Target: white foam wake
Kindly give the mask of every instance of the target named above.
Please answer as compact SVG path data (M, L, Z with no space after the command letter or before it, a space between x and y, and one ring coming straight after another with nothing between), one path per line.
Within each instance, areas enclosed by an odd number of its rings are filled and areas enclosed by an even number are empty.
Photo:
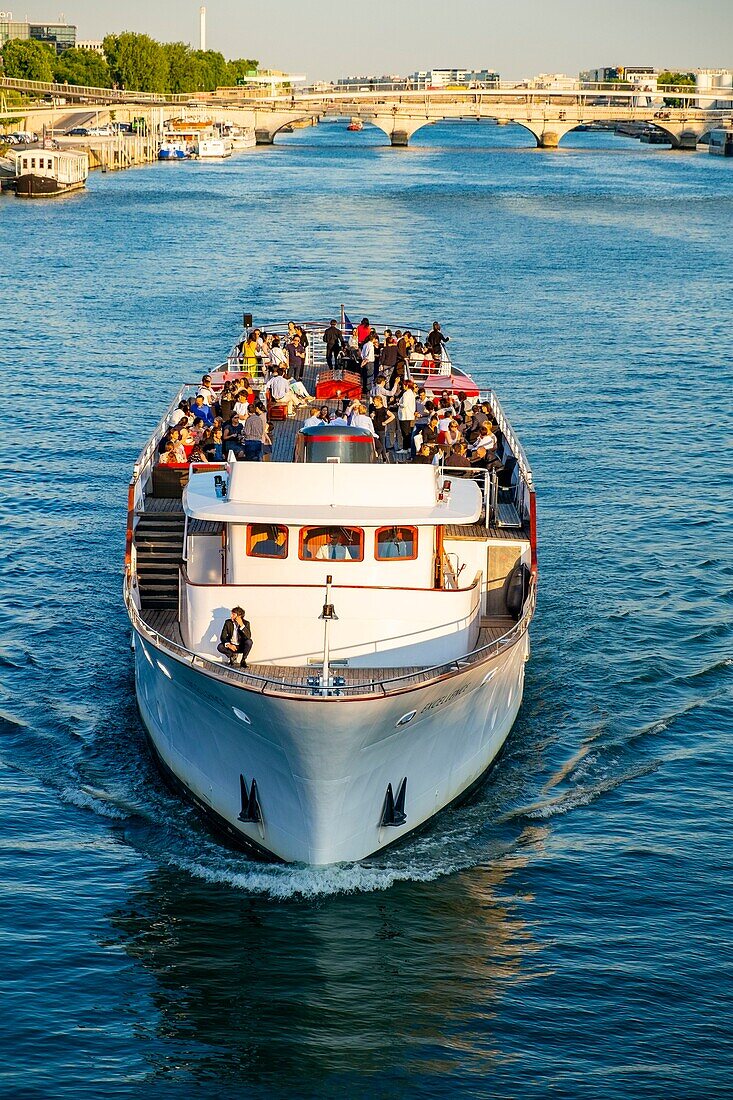
M458 866L444 866L423 867L407 864L400 867L382 867L359 864L344 864L318 868L247 863L241 870L211 867L190 859L173 858L168 862L176 867L208 882L227 886L279 900L295 898L308 899L338 895L386 891L400 881L429 882L458 870Z

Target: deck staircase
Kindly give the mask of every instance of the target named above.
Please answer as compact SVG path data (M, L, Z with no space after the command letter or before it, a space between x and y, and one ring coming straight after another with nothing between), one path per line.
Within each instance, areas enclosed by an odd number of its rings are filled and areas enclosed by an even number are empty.
M135 530L134 541L136 549L137 571L141 607L152 609L178 609L179 568L182 559L185 516L180 512L146 512L140 516Z

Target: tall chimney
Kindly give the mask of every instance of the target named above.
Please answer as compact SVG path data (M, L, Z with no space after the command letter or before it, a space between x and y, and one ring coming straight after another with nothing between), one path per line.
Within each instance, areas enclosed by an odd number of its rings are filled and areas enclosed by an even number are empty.
M201 5L200 10L200 50L205 52L206 48L206 5Z

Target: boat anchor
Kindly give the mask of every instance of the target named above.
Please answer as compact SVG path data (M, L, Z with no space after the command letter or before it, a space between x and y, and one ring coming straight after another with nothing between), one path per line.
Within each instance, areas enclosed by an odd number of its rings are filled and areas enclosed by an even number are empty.
M260 825L262 822L262 814L258 798L258 794L256 780L252 779L251 787L248 789L244 776L240 774L241 811L237 818L242 822Z
M405 802L407 777L404 777L399 787L396 799L393 793L392 785L388 783L380 826L385 827L398 827L404 825L408 819L405 810Z

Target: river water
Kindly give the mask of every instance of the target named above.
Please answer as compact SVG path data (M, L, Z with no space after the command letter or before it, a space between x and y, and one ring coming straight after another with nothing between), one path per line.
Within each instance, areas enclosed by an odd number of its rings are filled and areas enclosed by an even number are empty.
M733 1054L731 728L733 580L730 462L733 164L722 158L671 152L607 134L570 134L559 152L531 151L522 130L466 123L421 130L409 150L391 150L373 129L352 136L337 124L301 131L224 163L163 165L91 178L86 193L50 203L1 199L3 436L0 745L3 1051L0 1093L17 1097L324 1097L730 1097ZM524 706L499 766L471 803L444 813L420 836L359 866L314 870L257 864L220 846L195 815L166 790L150 760L135 707L127 624L120 593L127 482L134 456L177 386L214 365L237 333L243 309L262 319L334 315L342 301L351 316L444 324L455 359L497 389L528 451L538 483L541 585Z

